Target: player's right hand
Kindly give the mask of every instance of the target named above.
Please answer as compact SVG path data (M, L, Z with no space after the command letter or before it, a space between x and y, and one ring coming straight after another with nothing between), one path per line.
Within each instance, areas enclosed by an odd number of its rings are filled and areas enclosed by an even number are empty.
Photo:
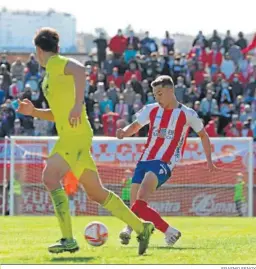
M16 111L21 114L25 115L32 116L33 110L34 112L34 106L30 100L26 99L22 100L22 102L19 98L18 101L19 106L17 110Z
M120 128L121 129L117 129L116 133L116 137L119 139L123 139L125 136L125 131L124 130Z

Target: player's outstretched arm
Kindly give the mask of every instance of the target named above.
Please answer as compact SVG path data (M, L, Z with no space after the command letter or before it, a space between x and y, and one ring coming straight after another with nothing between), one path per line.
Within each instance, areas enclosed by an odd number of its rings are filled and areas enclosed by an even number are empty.
M122 129L118 129L116 134L117 138L122 139L125 137L130 137L135 134L144 126L150 122L150 113L153 107L155 106L149 105L145 105L140 111L136 113L136 120L134 121L129 125Z
M215 165L213 164L212 160L212 156L211 145L209 137L207 133L204 128L199 132L198 131L198 135L201 139L202 144L203 146L207 161L209 170L212 171L216 170L217 169Z
M202 144L203 146L207 161L209 170L212 171L214 171L218 168L213 164L212 159L211 145L209 137L205 129L202 121L199 117L197 113L192 109L188 109L187 112L187 119L190 126L198 135L201 139Z
M39 109L35 108L33 104L30 100L26 99L22 100L18 100L19 108L18 106L17 112L21 114L39 118L39 119L46 120L54 122L54 117L50 109Z
M34 108L34 110L31 116L44 120L51 121L51 122L55 122L54 117L52 113L51 109L40 109Z
M126 137L130 137L138 132L142 127L142 125L140 125L137 121L137 120L135 121L129 125L125 127L122 129L118 129L116 135L118 139L122 139Z

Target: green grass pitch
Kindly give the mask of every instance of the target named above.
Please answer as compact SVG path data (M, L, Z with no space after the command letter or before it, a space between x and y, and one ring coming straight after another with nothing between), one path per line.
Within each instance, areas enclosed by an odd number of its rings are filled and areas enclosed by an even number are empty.
M181 230L182 237L173 248L166 247L164 241L164 236L158 231L154 233L148 250L146 255L142 256L137 256L137 243L135 239L135 233L129 246L120 246L118 238L118 234L123 225L120 221L112 217L93 217L73 217L73 227L74 233L80 245L80 251L74 254L64 253L66 254L52 255L47 252L47 246L60 238L60 234L56 219L53 217L0 217L0 264L16 263L31 264L256 264L256 258L255 254L256 244L256 219L250 218L231 218L173 217L165 218L169 223ZM109 228L109 238L106 244L101 247L92 247L87 244L84 239L83 234L84 227L90 222L95 220L103 222Z

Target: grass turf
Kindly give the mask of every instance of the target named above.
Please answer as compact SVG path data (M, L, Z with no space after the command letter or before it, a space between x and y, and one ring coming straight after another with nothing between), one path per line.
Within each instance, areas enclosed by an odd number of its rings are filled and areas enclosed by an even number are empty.
M118 233L123 227L123 223L112 217L77 217L73 218L73 226L74 234L80 245L80 251L74 254L69 253L54 255L47 252L48 245L53 243L60 238L60 234L56 219L53 217L0 217L0 264L16 263L31 264L256 264L256 258L255 254L256 244L256 219L250 218L212 218L174 217L166 218L167 221L182 232L182 237L173 248L165 247L163 234L157 231L152 237L149 248L146 255L142 256L137 255L137 244L134 233L129 246L121 246L118 239ZM94 220L103 222L109 228L109 238L106 244L101 247L91 247L84 241L83 232L85 225Z

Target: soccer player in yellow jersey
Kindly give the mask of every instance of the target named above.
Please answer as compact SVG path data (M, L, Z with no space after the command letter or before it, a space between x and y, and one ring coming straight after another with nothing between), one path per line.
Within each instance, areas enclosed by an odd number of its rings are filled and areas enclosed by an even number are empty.
M122 201L117 195L103 187L94 162L90 152L92 141L93 133L87 117L84 102L85 74L85 67L76 61L59 55L59 36L55 29L47 28L42 28L36 35L34 39L34 43L36 47L36 52L40 65L46 68L46 73L42 86L44 94L49 104L50 109L36 109L31 102L26 99L19 102L18 112L27 115L54 122L56 123L59 138L47 161L42 177L43 181L51 196L63 238L48 248L51 253L72 252L78 251L79 247L73 236L68 199L62 187L60 181L70 169L80 181L90 199L100 204L115 216L129 225L137 232L139 245L139 255L143 254L147 249L150 237L154 229L154 225L150 222L142 222Z

